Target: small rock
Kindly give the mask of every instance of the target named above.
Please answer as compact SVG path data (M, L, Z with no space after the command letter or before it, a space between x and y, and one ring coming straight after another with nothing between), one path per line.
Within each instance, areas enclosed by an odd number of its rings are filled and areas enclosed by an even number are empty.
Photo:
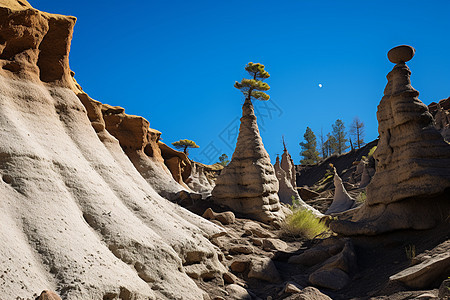
M235 221L235 216L233 212L229 211L225 212L216 214L216 219L222 223L222 224L226 225L233 224Z
M287 249L288 247L288 245L283 241L278 239L268 238L269 239L264 239L262 245L263 250L268 251L283 251Z
M233 284L237 282L237 277L233 274L229 272L223 274L223 278L225 282L225 283L229 284Z
M299 293L290 296L286 298L283 299L286 300L332 300L331 298L326 295L322 293L317 289L313 287L306 287Z
M254 238L251 240L254 245L257 246L261 246L263 244L262 239L258 238Z
M252 247L248 245L235 245L231 247L230 246L229 252L232 254L252 254L254 251L253 247Z
M40 295L38 299L39 300L61 300L61 299L57 294L53 292L48 290L44 290Z
M257 223L250 221L249 221L245 223L243 227L245 234L245 235L249 236L251 235L262 238L273 238L274 236L267 230L263 228Z
M216 220L220 222L221 224L226 225L231 224L235 222L235 216L233 212L229 211L220 213L215 213L211 208L207 208L209 209L206 209L202 216L205 218L209 220Z
M326 250L322 249L317 249L313 248L307 250L301 254L299 255L295 255L293 256L288 259L288 263L293 264L300 264L306 266L313 266L323 262L329 258L330 258L330 254Z
M251 300L252 298L246 289L236 284L231 284L226 287L226 290L229 294L229 298L227 299L242 300Z
M287 283L284 289L284 292L290 294L292 294L301 292L301 288L300 288L294 284L292 283Z
M246 271L248 268L250 264L250 261L246 260L237 260L233 262L232 263L230 266L231 270L238 273L242 273Z
M426 300L437 299L439 298L434 295L435 294L429 293L426 293L422 294L414 298L414 299L421 300Z
M269 282L280 282L281 278L273 262L270 258L259 258L254 257L251 262L250 271L248 275L249 278L255 278L263 280Z
M439 295L438 295L440 299L445 299L445 297L449 297L450 299L450 279L445 279L440 286L439 291Z
M342 270L335 268L337 269L320 269L312 273L309 277L309 282L314 285L317 286L334 290L339 290L345 287L349 283L350 279L348 275Z

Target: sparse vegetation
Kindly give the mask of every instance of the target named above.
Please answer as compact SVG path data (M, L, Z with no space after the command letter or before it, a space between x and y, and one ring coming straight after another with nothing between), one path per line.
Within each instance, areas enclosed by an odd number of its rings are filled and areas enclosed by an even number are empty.
M317 150L317 146L316 137L313 131L308 127L307 127L305 132L304 137L305 142L300 142L300 146L302 147L302 152L299 154L304 157L303 158L300 162L302 164L314 164L318 162L319 160L319 153Z
M360 149L364 144L365 146L364 138L365 132L364 127L364 123L356 116L350 126L350 135L353 136L355 141L353 145L350 146L354 147L353 146L357 149ZM352 144L351 141L350 144Z
M219 160L218 164L219 164L225 167L226 166L228 165L229 161L228 156L226 154L222 154L219 158Z
M367 191L361 191L356 198L356 202L359 203L363 203L365 202L367 197L366 192Z
M199 148L199 147L194 141L185 139L184 139L177 141L172 143L172 144L175 148L183 150L183 151L187 156L188 154L188 149L186 148Z
M407 257L409 261L412 261L416 256L416 250L415 245L410 244L405 247L405 252Z
M313 239L320 236L323 237L327 237L331 235L331 231L324 221L322 221L313 215L313 213L306 209L295 208L298 207L298 203L295 203L295 199L293 199L293 205L289 207L293 210L293 214L287 217L282 227L283 233L284 235L292 237L302 237L308 239Z

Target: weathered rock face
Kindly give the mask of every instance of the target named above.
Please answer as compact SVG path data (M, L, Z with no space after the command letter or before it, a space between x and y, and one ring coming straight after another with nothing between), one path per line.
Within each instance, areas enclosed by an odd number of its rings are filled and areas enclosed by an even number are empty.
M448 216L450 177L450 145L444 141L442 137L433 125L433 119L426 106L418 98L418 92L411 87L410 76L411 72L405 63L411 55L411 50L407 56L396 55L402 60L395 59L395 55L389 55L397 64L387 76L388 82L382 99L378 107L377 117L379 122L379 130L380 140L373 156L377 162L375 174L367 188L367 200L354 219L357 223L347 222L336 222L331 224L333 230L346 234L375 234L391 230L408 228L423 229L432 227L441 221L442 216ZM394 48L390 53L401 53Z
M351 209L355 206L356 202L347 192L343 184L342 180L337 173L336 168L332 168L334 169L334 184L335 188L334 195L332 203L328 209L325 214L329 214L338 213Z
M432 106L430 103L430 111L434 116L435 120L434 124L446 141L449 142L450 140L450 98L439 101L439 102ZM431 107L433 107L433 111L431 111Z
M122 149L142 176L147 180L158 193L164 197L168 198L172 195L182 190L186 190L188 188L176 180L180 168L174 168L170 172L166 164L171 163L163 158L161 149L165 148L159 146L163 143L159 141L161 132L150 128L147 120L139 116L135 116L126 114L123 108L118 106L114 107L106 104L101 104L101 111L105 125L106 130L118 140ZM179 180L184 184L181 179Z
M195 192L202 194L203 197L207 197L210 196L215 184L214 178L216 178L223 167L217 164L212 166L208 166L197 162L191 162L192 168L191 174L185 181L188 187Z
M274 169L270 161L270 157L264 147L259 132L253 106L250 100L245 100L243 107L243 111L237 144L230 163L224 169L216 181L216 185L212 193L214 200L217 204L226 205L236 212L245 214L252 218L268 223L279 223L284 217L277 193L279 188Z
M317 217L323 217L324 215L303 201L300 196L296 189L293 188L286 172L281 168L279 157L277 157L274 166L275 173L279 182L279 188L278 195L281 202L292 205L293 203L295 208L306 209L313 213Z
M284 144L284 148L281 160L281 168L285 171L287 179L289 180L291 184L294 189L297 187L296 184L296 172L294 163L285 145Z
M34 9L25 1L2 1L0 5L0 139L0 192L2 196L0 203L0 260L6 273L2 273L0 284L4 299L28 298L43 290L54 290L64 299L108 299L128 297L128 299L202 299L203 293L187 274L195 274L199 278L212 276L226 272L218 260L216 249L207 238L222 231L219 227L163 199L141 175L119 145L119 141L106 130L101 104L89 98L73 80L68 62L70 44L75 18L43 13ZM131 126L143 126L144 121L123 119ZM147 139L156 139L148 131Z

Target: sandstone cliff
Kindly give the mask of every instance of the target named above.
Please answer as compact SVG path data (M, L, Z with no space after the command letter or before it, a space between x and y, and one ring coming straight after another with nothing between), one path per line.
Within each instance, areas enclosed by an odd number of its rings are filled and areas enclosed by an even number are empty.
M142 176L148 168L160 169L160 177L172 178L162 166L156 145L159 133L149 129L143 118L126 116L118 108L108 108L87 96L73 79L68 57L75 18L44 13L34 9L25 1L0 1L0 141L0 192L2 196L0 203L0 260L6 273L0 278L4 299L27 298L45 289L55 290L64 299L101 299L105 297L128 299L202 299L202 292L191 278L212 278L224 272L223 266L219 263L215 247L207 239L221 231L217 226L167 201L155 192L167 188L157 184L160 180ZM113 137L114 127L118 124L124 128L131 128L141 136L132 139ZM135 165L141 166L140 174ZM124 154L125 148L131 159Z

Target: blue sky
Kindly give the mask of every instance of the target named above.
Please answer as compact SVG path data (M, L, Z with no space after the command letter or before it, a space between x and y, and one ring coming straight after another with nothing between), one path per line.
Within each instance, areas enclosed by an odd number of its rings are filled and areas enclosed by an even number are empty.
M49 12L76 16L78 20L75 29L70 57L70 63L76 79L91 97L101 102L124 107L127 113L144 116L149 121L151 127L161 131L163 140L168 144L180 139L193 139L201 148L191 150L191 157L205 163L214 163L222 152L231 157L234 146L235 125L240 116L243 97L232 85L245 76L244 66L250 61L263 63L271 76L266 82L271 86L269 103L257 103L260 128L264 144L273 161L282 150L281 135L285 136L287 147L297 164L300 159L300 143L307 125L316 133L328 133L336 119L342 119L347 128L356 115L365 123L366 142L377 138L376 110L386 83L386 75L394 66L386 58L387 51L396 45L409 44L416 48L416 55L408 64L412 72L412 84L420 93L419 98L427 104L450 96L450 20L448 16L450 1L315 1L311 0L281 1L210 1L65 1L29 0L35 8Z

